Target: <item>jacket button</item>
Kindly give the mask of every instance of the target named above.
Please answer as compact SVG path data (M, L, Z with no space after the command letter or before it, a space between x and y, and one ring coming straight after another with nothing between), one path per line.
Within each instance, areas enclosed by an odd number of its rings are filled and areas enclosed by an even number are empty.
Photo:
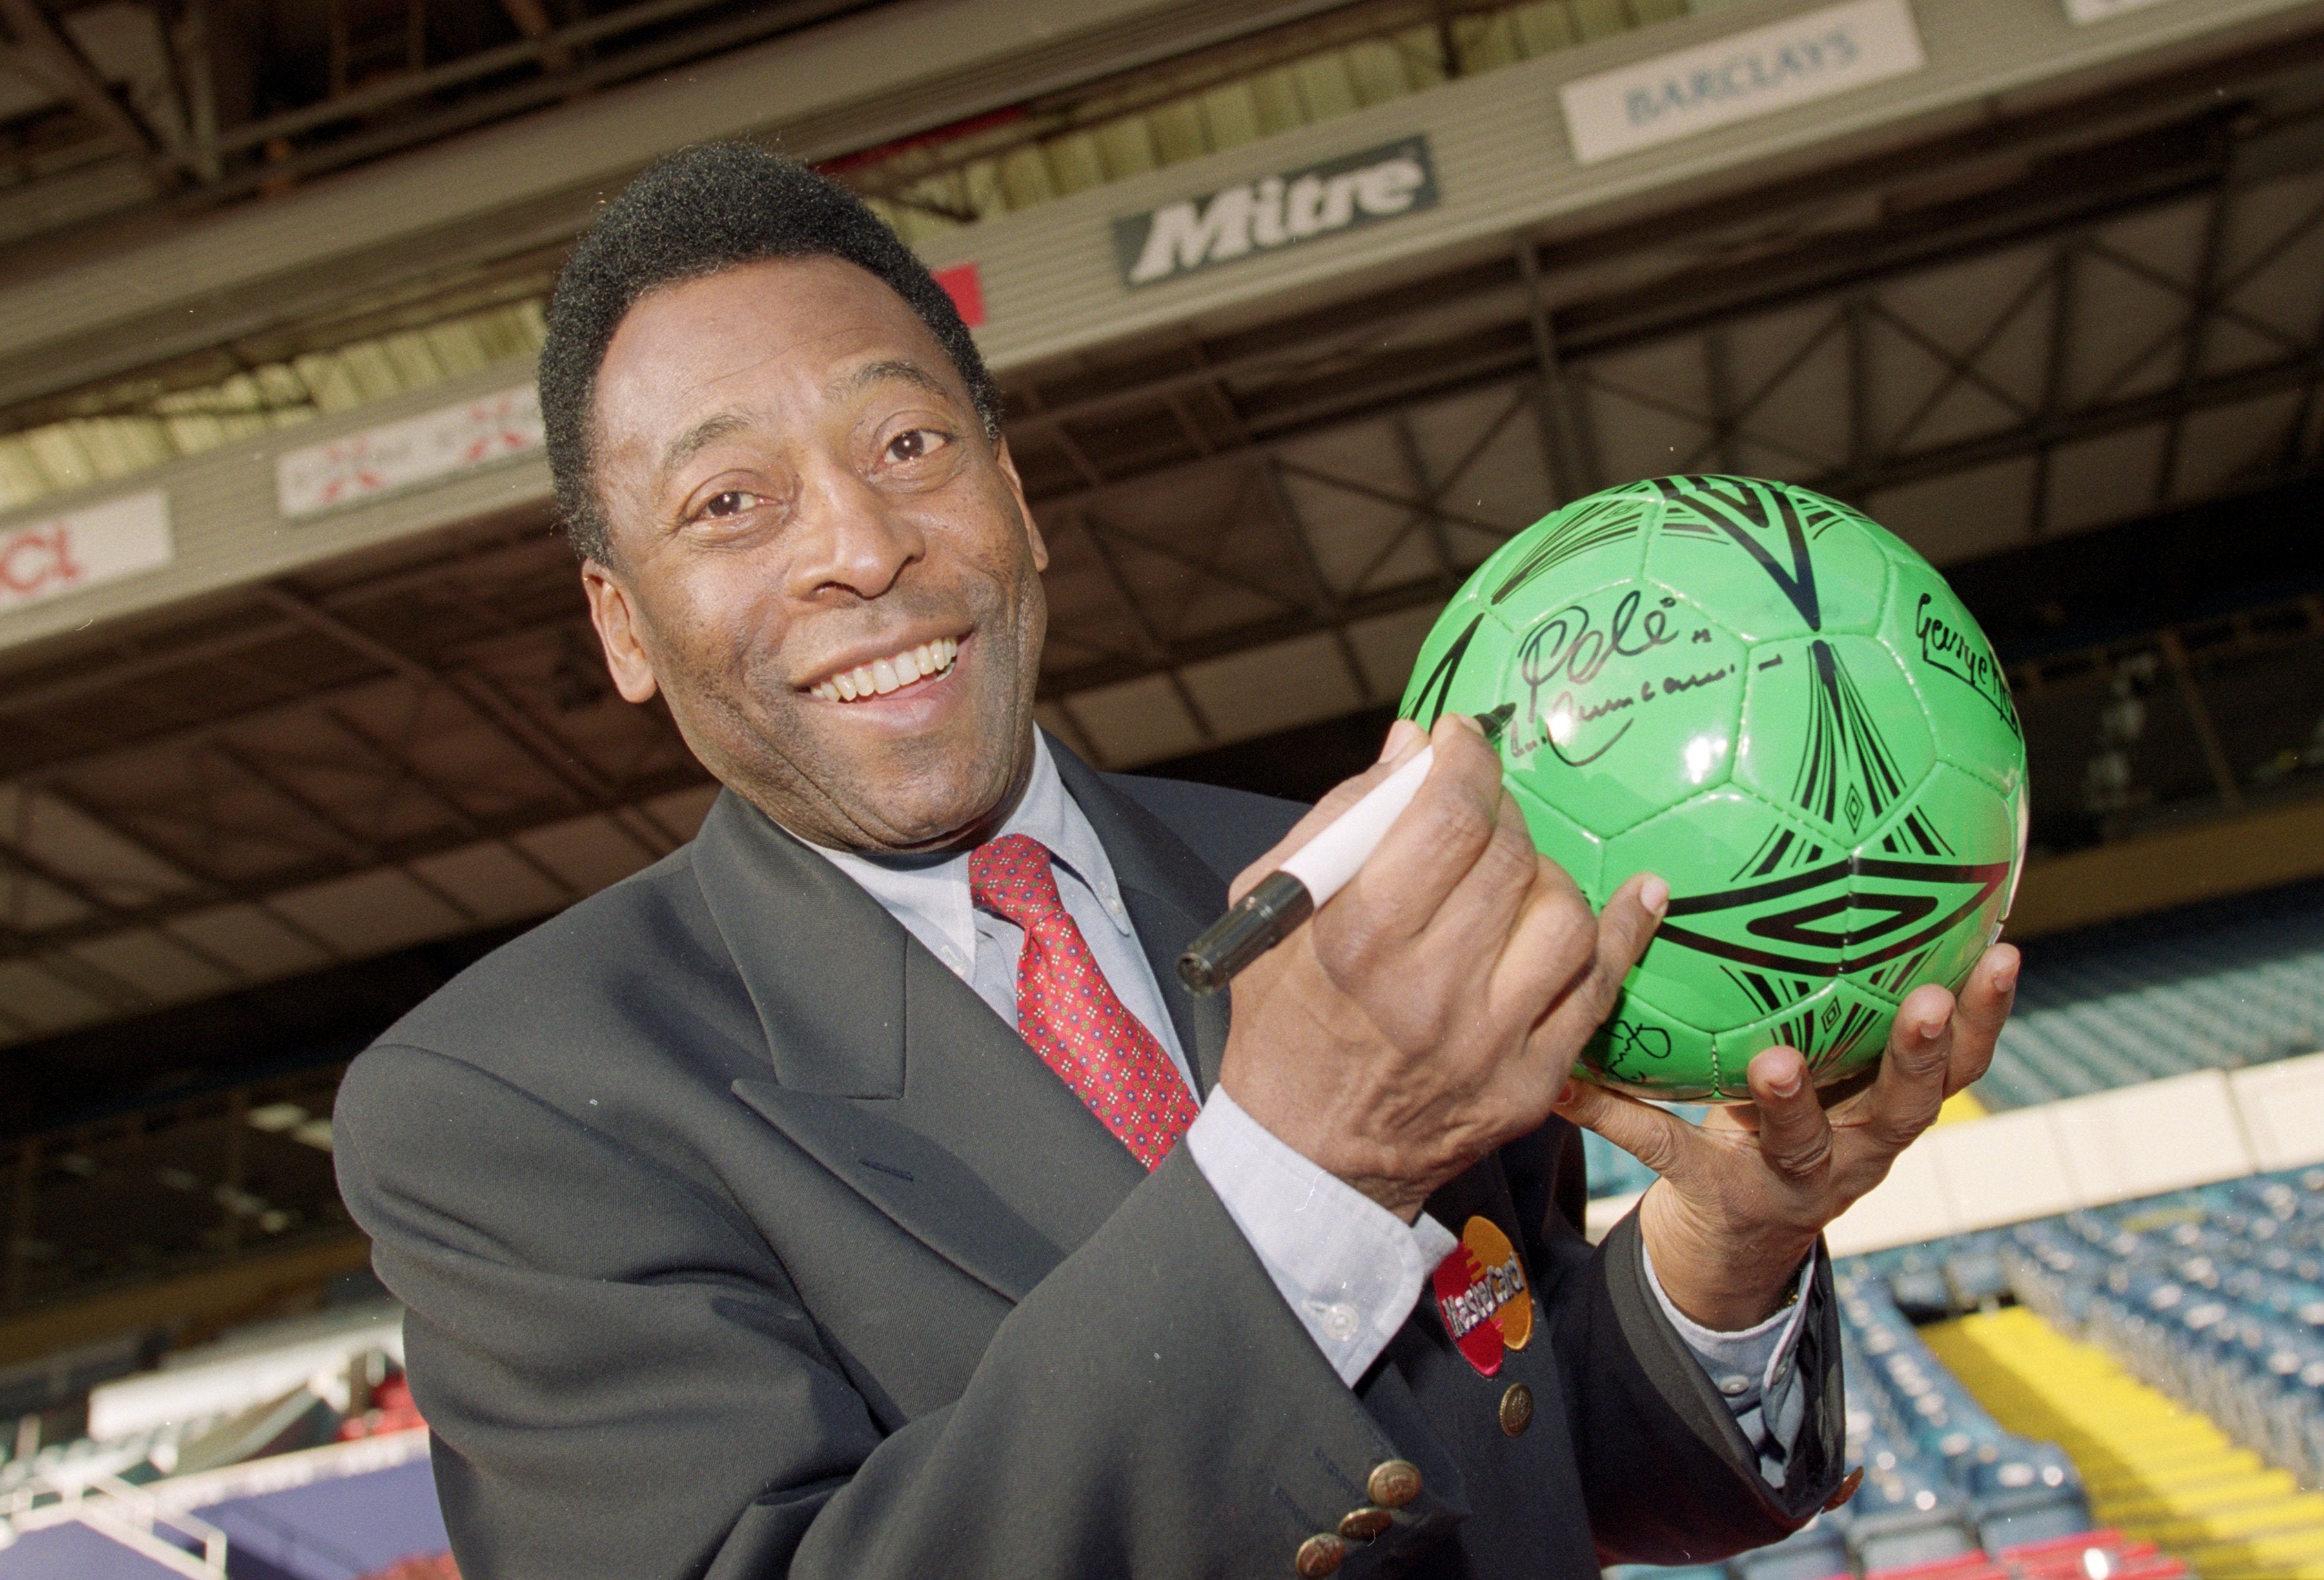
M1367 1493L1374 1504L1391 1509L1402 1508L1413 1502L1421 1493L1423 1483L1421 1473L1416 1465L1400 1459L1384 1462L1371 1470L1367 1483Z
M1849 1501L1858 1490L1864 1476L1863 1467L1858 1466L1849 1471L1832 1493L1821 1506L1824 1511L1836 1510Z
M1519 1436L1527 1429L1534 1417L1535 1402L1531 1391L1526 1383L1513 1383L1505 1392L1499 1401L1498 1418L1501 1430L1511 1438Z
M1346 1554L1345 1543L1338 1537L1329 1534L1317 1534L1307 1538L1298 1549L1295 1562L1296 1573L1305 1580L1320 1580L1333 1574L1341 1567Z
M1388 1509L1375 1507L1365 1507L1351 1511L1339 1523L1338 1529L1340 1536L1349 1540L1370 1541L1385 1532L1393 1524L1393 1516Z

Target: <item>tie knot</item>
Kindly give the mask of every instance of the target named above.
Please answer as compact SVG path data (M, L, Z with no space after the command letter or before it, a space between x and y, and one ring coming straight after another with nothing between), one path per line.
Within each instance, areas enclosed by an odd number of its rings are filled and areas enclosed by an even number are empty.
M991 910L1028 933L1038 922L1064 912L1065 908L1053 873L1051 852L1041 843L1024 834L1010 834L974 849L970 859L971 896L977 905Z

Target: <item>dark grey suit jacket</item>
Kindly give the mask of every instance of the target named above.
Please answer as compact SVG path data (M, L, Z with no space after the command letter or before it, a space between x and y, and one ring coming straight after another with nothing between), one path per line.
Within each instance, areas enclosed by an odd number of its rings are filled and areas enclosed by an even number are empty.
M1365 1503L1370 1472L1392 1458L1420 1466L1425 1489L1381 1538L1351 1547L1342 1575L1593 1575L1600 1557L1668 1562L1720 1555L1780 1537L1816 1510L1841 1471L1841 1404L1833 1301L1820 1283L1799 1354L1813 1402L1785 1487L1768 1488L1721 1400L1654 1302L1628 1223L1594 1251L1580 1238L1579 1137L1558 1121L1449 1186L1430 1206L1452 1227L1483 1213L1520 1245L1536 1288L1536 1336L1489 1380L1459 1357L1428 1299L1354 1391L1333 1372L1183 1149L1149 1177L991 1011L853 882L729 792L692 845L500 949L405 1018L354 1064L334 1114L340 1181L385 1283L408 1304L407 1356L458 1563L469 1580L776 1576L1288 1576L1300 1545ZM1170 967L1185 943L1223 907L1227 878L1280 836L1299 808L1238 792L1097 775L1054 744L1060 772L1104 845L1202 1086L1217 1077L1228 1003L1186 994ZM1531 1428L1511 1438L1496 1421L1503 1390L1520 1381L1538 1401Z

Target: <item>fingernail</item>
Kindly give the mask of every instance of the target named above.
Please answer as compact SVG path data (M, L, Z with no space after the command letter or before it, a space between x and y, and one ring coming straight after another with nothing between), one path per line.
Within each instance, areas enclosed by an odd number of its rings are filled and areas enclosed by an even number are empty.
M1996 991L2006 994L2014 992L2017 975L2017 967L2015 962L1998 966L1994 973L1993 980Z
M1794 1095L1801 1089L1803 1078L1802 1072L1795 1067L1786 1074L1770 1079L1768 1084L1771 1091L1780 1097L1789 1097Z
M1924 1042L1933 1042L1939 1038L1944 1029L1944 1021L1926 1021L1918 1029L1917 1035Z
M1481 727L1473 716L1464 714L1452 714L1447 716L1458 725L1481 738L1483 732Z
M1564 1084L1556 1101L1556 1105L1561 1106L1567 1104L1573 1101L1578 1095L1578 1084L1569 1078Z
M1659 917L1665 914L1670 899L1670 886L1657 875L1648 875L1640 886L1639 895L1641 902L1651 914Z
M1375 762L1386 763L1395 755L1400 733L1398 726L1405 721L1399 720L1391 725L1384 738L1382 746Z

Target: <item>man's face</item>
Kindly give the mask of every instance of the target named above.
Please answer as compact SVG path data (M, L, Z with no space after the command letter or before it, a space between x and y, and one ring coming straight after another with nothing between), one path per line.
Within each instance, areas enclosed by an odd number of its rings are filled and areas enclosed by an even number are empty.
M585 565L584 581L616 685L632 703L662 692L688 745L716 776L793 831L826 846L899 851L939 847L973 834L1012 799L1030 759L1033 696L1047 614L1038 574L1047 559L1005 448L990 442L959 374L934 337L898 295L865 271L833 258L761 262L666 288L641 299L621 322L600 368L595 398L596 485L609 527L610 563Z

